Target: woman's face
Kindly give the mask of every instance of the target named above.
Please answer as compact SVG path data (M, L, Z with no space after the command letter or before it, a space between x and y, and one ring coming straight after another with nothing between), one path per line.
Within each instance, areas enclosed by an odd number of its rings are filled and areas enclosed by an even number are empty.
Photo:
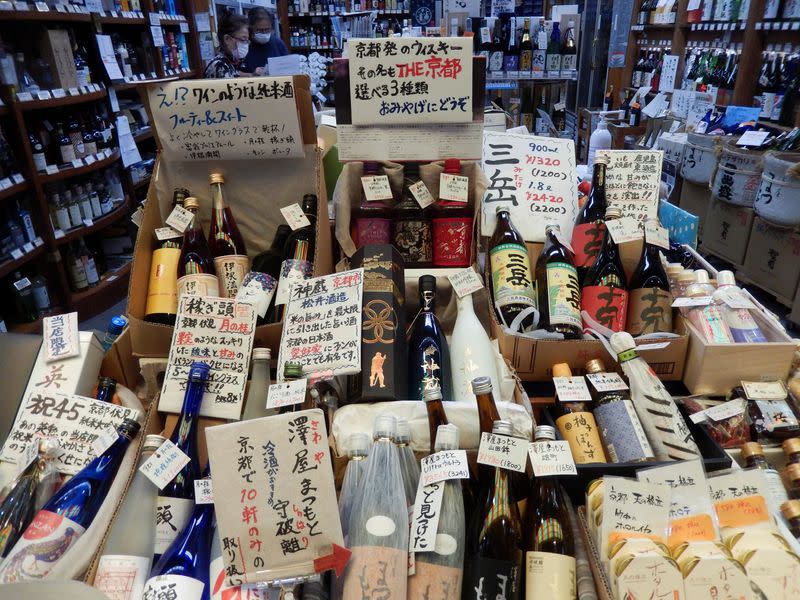
M232 35L227 35L224 37L227 54L232 57L242 59L241 52L237 52L237 48L241 47L246 48L249 44L249 37L247 27L243 26ZM244 53L246 56L246 51Z
M268 42L273 32L273 26L271 21L265 17L255 22L251 29L252 38L254 42L263 44Z

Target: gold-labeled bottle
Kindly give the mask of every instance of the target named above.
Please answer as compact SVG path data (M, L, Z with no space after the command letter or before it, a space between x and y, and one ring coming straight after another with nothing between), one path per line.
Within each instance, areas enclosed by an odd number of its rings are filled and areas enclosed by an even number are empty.
M151 261L151 265L145 309L145 321L169 325L174 325L177 313L178 303L177 273L179 260L181 255L181 246L177 239L165 239L153 253Z
M570 449L576 463L608 463L604 450L595 418L591 411L590 403L563 401L557 397L553 409L556 426L564 439L568 441ZM571 377L572 373L567 363L554 364L552 369L553 377Z
M224 180L223 173L210 173L210 180L212 200L212 216L209 237L209 245L220 284L220 296L228 298L234 298L244 278L250 268L250 263L243 238L233 217L231 210L226 203L223 190Z

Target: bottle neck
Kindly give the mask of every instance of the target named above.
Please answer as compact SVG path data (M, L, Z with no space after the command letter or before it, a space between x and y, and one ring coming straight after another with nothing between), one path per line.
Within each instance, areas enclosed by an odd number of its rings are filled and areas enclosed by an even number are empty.
M224 210L226 207L222 185L221 183L213 183L211 185L212 205L214 210Z
M473 301L472 294L467 294L461 298L457 298L456 304L458 313L467 312L474 314L474 305Z
M420 292L420 311L432 313L435 309L435 291L424 290Z
M189 445L193 443L195 431L196 427L205 387L205 383L200 381L189 381L187 387L181 412L178 422L170 439L185 452Z
M754 454L746 458L746 466L758 468L764 470L770 470L771 467L763 455Z

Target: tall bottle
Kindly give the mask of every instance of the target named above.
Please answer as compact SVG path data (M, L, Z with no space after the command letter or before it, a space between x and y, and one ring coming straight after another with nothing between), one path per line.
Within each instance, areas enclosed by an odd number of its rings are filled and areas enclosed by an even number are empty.
M516 502L512 498L509 471L496 466L492 481L482 487L479 499L478 509L473 512L467 530L465 546L464 579L462 590L462 600L472 600L476 598L490 598L494 600L516 600L520 599L521 574L523 555L523 538L521 521ZM510 421L498 420L493 425L493 434L510 436L514 432Z
M353 208L351 236L357 248L367 244L386 244L391 243L391 235L392 223L391 219L392 199L371 201L367 199L366 194L362 188L359 206ZM373 177L382 175L383 171L379 162L371 161L364 161L363 166L363 177Z
M546 58L548 42L545 26L545 21L542 17L540 20L536 37L536 46L533 51L532 70L540 75L543 75L546 65Z
M501 323L509 326L524 310L537 309L537 295L528 252L524 239L511 221L507 207L497 207L496 212L497 222L489 244L489 255L491 274L491 294ZM532 312L520 319L518 331L526 331L532 327L534 317Z
M407 503L404 491L399 457L393 442L396 432L396 418L388 414L379 414L375 420L372 447L361 487L361 492L353 506L349 527L349 546L352 554L344 576L343 589L343 598L371 597L383 590L392 590L393 595L399 598L407 598L407 584L409 524Z
M394 219L392 225L392 242L403 257L406 268L420 268L430 266L433 260L432 222L427 208L422 208L414 197L409 188L420 180L418 163L407 163L404 167L404 177L402 198L395 208Z
M433 275L424 275L419 278L419 311L408 329L408 394L412 400L422 400L425 389L437 387L441 389L444 400L449 401L453 399L449 351L448 344L442 327L435 313L436 279Z
M518 70L522 76L526 76L532 71L532 63L533 47L530 34L530 18L525 18L522 32L522 36L519 49L519 65Z
M748 468L758 469L762 471L767 483L767 500L770 506L770 511L774 513L779 511L781 505L789 499L789 498L780 475L769 463L766 459L763 448L758 442L747 442L741 446L741 455L745 462L745 467Z
M535 600L546 597L551 600L574 600L576 596L576 564L573 538L566 504L561 487L555 476L534 477L531 481L524 517L525 581L525 600ZM548 426L536 426L534 439L537 443L556 440L555 428Z
M462 487L458 480L447 480L439 484L444 486L434 547L430 552L416 552L415 574L408 579L408 598L415 598L433 600L447 600L460 598L461 594L465 545L465 514ZM458 429L453 425L442 425L437 428L435 452L459 449Z
M724 321L728 326L735 343L763 343L768 341L759 327L748 308L742 308L747 302L740 288L737 287L734 275L731 271L724 270L717 273L717 290L713 293L713 297L722 314ZM728 304L736 304L737 299L740 303L738 307L733 307Z
M546 240L536 265L536 285L539 295L540 318L538 328L553 332L562 333L566 339L581 339L580 288L572 252L559 240L560 226L556 224L548 224L545 229Z
M81 536L91 524L103 503L121 463L128 445L140 429L139 423L126 418L117 430L118 437L104 453L95 458L61 487L36 515L21 537L0 565L0 583L12 583L27 580L45 578L68 550Z
M602 247L594 263L587 273L582 284L581 302L582 310L586 312L593 321L615 332L624 331L626 322L628 298L627 282L617 246L606 229ZM609 207L606 212L605 221L621 217L621 211L614 207ZM584 328L592 327L584 320Z
M672 319L672 299L667 275L661 260L659 247L645 240L640 260L631 277L629 296L629 304L627 322L627 331L634 336L653 333L672 332L673 328Z
M453 395L453 400L461 402L473 402L471 387L472 380L480 376L486 376L490 378L494 387L499 389L499 377L496 361L496 350L474 310L472 293L461 297L456 296L457 314L450 341L450 364L452 377Z
M242 420L249 420L269 416L275 411L266 409L267 394L270 383L270 377L269 370L271 355L271 350L268 348L254 348L252 352L252 360L251 375L243 413Z
M235 297L239 287L246 274L250 269L250 263L243 238L229 208L226 203L223 190L224 178L223 173L211 173L209 179L211 187L212 203L212 216L209 234L209 244L220 286L220 296L228 298Z
M93 586L115 600L140 600L152 563L152 558L155 539L155 528L146 525L155 522L158 489L144 474L137 470L111 527L100 557ZM139 468L161 445L166 439L159 435L148 435L145 439L139 462Z
M194 503L194 481L199 477L201 468L199 461L197 441L199 411L210 370L207 364L200 362L193 362L189 370L187 386L180 416L169 439L191 459L179 472L174 479L160 491L157 504L155 555L156 560L163 554L180 533L190 518Z
M572 234L571 245L574 251L575 263L580 282L583 282L589 270L593 265L602 247L605 233L606 189L605 185L607 161L606 157L602 156L594 159L592 186L588 199L578 212Z
M280 273L281 264L284 259L284 248L292 230L289 225L284 223L278 226L270 248L261 253L254 258L252 264L252 270L267 274L278 280Z
M179 261L182 256L181 245L174 239L168 239L161 242L159 247L153 252L150 271L145 312L145 321L169 325L174 325L177 315L178 301L178 293Z
M561 71L575 71L577 68L577 52L574 29L575 25L574 21L569 21L567 29L565 33L561 49Z
M318 198L313 194L305 194L301 206L304 214L311 224L291 232L284 247L284 259L282 263L275 295L274 309L270 320L278 323L282 320L284 308L288 300L288 293L292 284L300 280L311 278L313 273L315 252L317 213Z
M538 133L537 125L538 121L538 114L534 107L533 96L534 92L532 86L529 90L526 86L521 89L522 98L520 105L520 125L525 126L529 133L534 134Z
M449 424L442 401L442 395L439 387L426 389L423 394L423 399L425 403L429 427L430 451L432 454L435 450L435 445L436 433L439 426Z
M367 458L370 452L371 440L367 433L360 432L350 435L347 442L348 448L347 452L349 460L346 467L339 499L339 511L345 544L348 545L349 527L352 510L357 498L362 492L361 484L367 465Z
M400 462L401 470L406 498L408 506L413 506L415 499L420 476L420 467L410 446L410 429L408 421L402 418L397 418L397 428L396 445Z
M116 392L117 382L112 377L101 376L98 381L97 391L95 397L98 400L111 403L114 403L114 397Z
M559 25L559 21L554 21L552 25L552 30L547 50L546 67L546 71L552 73L560 72L561 66L561 49Z
M202 226L197 217L199 202L197 198L188 197L183 200L183 207L194 215L191 221L184 232L176 267L177 277L177 297L184 295L220 296L219 283L216 273L215 261L212 257Z
M453 267L458 266L465 267L470 266L472 243L473 218L469 203L442 199L441 197L436 200L434 217L432 221L433 233L433 265L439 267ZM461 160L452 158L447 158L444 164L444 174L461 175Z
M564 401L556 397L552 412L556 425L563 439L567 440L576 463L608 463L599 434L599 429L591 410L591 403L582 402ZM571 377L572 373L568 363L558 363L553 365L552 370L553 377Z

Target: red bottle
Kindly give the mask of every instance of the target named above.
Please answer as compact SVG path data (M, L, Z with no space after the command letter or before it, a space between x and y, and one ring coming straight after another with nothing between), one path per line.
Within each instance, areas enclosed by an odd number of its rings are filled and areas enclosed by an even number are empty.
M391 204L386 201L368 201L362 189L361 199L359 206L353 210L353 217L351 221L351 236L357 248L370 244L391 244ZM383 175L379 162L365 161L363 168L363 177Z
M461 202L453 200L446 200L439 197L435 207L435 215L433 219L433 265L439 267L469 267L471 257L473 214L469 202ZM444 174L461 176L461 164L459 159L446 159L444 167ZM440 187L440 196L442 192Z

